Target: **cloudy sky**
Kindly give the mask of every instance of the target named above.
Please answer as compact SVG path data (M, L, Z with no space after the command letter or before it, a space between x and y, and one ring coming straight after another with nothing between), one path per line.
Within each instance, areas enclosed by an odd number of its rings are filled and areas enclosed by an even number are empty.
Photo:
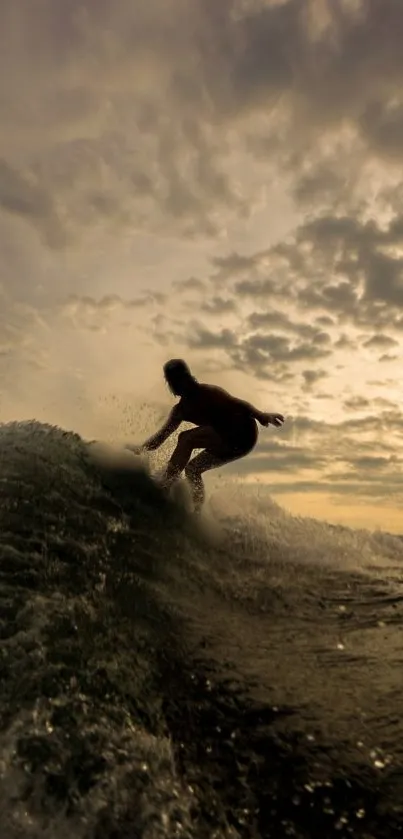
M288 421L282 430L264 430L255 454L225 471L249 483L257 482L287 509L337 522L402 532L403 480L402 338L403 334L403 2L397 0L100 0L2 0L0 13L0 419L36 418L69 427L91 438L139 440L153 429L171 402L161 380L161 365L169 356L186 356L198 377L219 383L266 410L284 412Z

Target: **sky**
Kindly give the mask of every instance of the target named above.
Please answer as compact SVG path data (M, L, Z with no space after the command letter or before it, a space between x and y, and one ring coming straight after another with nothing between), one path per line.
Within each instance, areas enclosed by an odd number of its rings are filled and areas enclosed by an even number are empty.
M177 0L1 0L0 17L0 421L35 418L74 430L87 438L137 442L152 432L170 407L171 399L162 381L161 366L170 357L185 357L198 378L221 385L264 410L284 413L284 428L263 430L255 453L222 471L228 477L265 491L289 511L357 527L402 532L403 486L402 338L403 330L403 2L395 0Z

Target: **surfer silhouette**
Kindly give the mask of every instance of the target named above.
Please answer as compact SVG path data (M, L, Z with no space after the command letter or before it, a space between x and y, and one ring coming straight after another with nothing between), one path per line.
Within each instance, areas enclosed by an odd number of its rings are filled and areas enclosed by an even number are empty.
M276 413L263 413L247 402L233 396L220 387L201 383L193 376L186 362L181 359L172 359L165 364L163 369L166 382L172 394L180 398L171 411L164 425L141 446L125 447L137 453L142 450L151 451L158 449L178 428L182 422L191 423L197 427L179 432L177 444L161 479L161 485L168 489L184 470L190 485L195 512L199 512L204 502L205 494L202 473L243 457L252 451L256 444L258 437L257 421L263 426L273 425L279 428L284 422L283 414ZM191 458L194 449L203 449L196 457Z

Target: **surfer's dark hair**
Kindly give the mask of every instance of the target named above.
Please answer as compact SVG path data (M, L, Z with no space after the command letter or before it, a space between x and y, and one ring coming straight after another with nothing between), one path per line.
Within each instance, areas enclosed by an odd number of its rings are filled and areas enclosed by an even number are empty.
M163 370L165 380L172 394L176 396L182 396L191 389L197 382L185 361L181 359L172 359L164 364Z

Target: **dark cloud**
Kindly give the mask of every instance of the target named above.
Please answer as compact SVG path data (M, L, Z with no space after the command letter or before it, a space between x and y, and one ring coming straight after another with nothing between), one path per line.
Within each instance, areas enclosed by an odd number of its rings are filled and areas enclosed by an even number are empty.
M203 281L198 278L192 277L187 279L179 281L175 281L172 285L173 288L185 292L189 291L204 292L206 289L206 285Z
M383 354L377 360L381 363L387 363L396 361L399 357L397 355Z
M259 313L255 312L249 316L248 321L252 329L259 329L263 328L268 329L272 328L278 331L295 334L305 339L318 343L326 343L330 342L330 336L321 329L316 326L306 323L295 321L287 314L273 308L270 312Z
M244 461L244 470L240 463L241 471L253 471L257 473L269 472L278 472L282 473L303 470L314 470L325 468L328 464L327 458L321 458L316 450L313 452L297 446L292 446L272 441L263 441L259 443L258 451L252 458L252 462L248 466L247 461Z
M354 504L362 502L368 503L369 500L377 501L383 504L389 499L395 505L401 505L403 501L403 494L399 477L387 479L382 475L378 484L371 475L371 481L363 476L363 480L337 480L337 476L332 476L330 482L322 477L320 481L308 480L281 481L272 485L268 483L268 487L274 496L282 494L299 493L309 494L314 493L329 495L334 503L340 502L340 496L349 497L354 500Z
M273 278L267 278L262 280L257 278L258 279L251 280L247 279L237 282L234 287L235 293L241 296L264 299L271 297L275 298L277 296L284 300L287 299L287 294Z
M321 163L316 167L314 161L311 165L312 169L310 172L304 172L304 167L302 167L302 173L296 180L293 192L294 196L299 203L304 204L311 204L315 202L318 204L323 204L334 203L335 197L343 192L343 188L345 180L344 171L340 174L335 167L334 169L329 165Z
M386 335L382 334L377 334L372 336L364 342L364 346L377 349L384 349L389 348L395 346L399 346L399 342L392 338Z
M261 352L266 356L268 360L288 362L297 361L308 359L317 359L329 356L331 351L326 347L330 340L329 336L325 333L319 333L311 342L299 341L293 344L283 336L274 334L268 335L260 333L256 333L244 341L244 346L255 349Z
M233 332L229 329L223 329L218 332L213 332L205 328L197 323L192 324L192 330L188 337L187 342L189 347L195 349L205 349L220 348L229 351L237 345L237 339Z
M262 258L264 258L265 252L261 253L260 252L250 255L242 255L236 252L232 252L226 256L218 257L213 257L211 261L215 271L212 278L215 283L224 281L246 273L249 274L255 269L259 268Z
M66 232L59 220L56 208L49 193L38 183L37 179L30 178L16 171L4 160L0 160L0 207L6 212L18 216L31 222L39 229L49 247L58 247L66 243Z
M373 401L374 405L378 406L383 409L388 408L386 409L391 409L395 410L399 409L397 403L392 400L384 398L385 397L374 397Z
M322 493L331 496L335 502L341 496L350 496L357 503L371 499L384 503L386 498L393 499L394 503L403 503L403 488L401 478L403 462L396 443L376 440L377 431L373 416L365 417L355 425L351 420L341 423L332 424L316 422L307 417L300 416L293 419L288 418L280 433L281 439L270 439L262 434L257 450L251 458L250 466L252 471L265 476L273 494L304 493ZM249 471L247 460L237 464L237 472L245 473ZM373 439L363 439L362 430L364 426L374 432ZM309 471L320 473L320 478L308 478L300 474ZM396 412L399 427L403 431L403 415ZM273 484L269 482L273 474ZM363 402L361 407L367 407Z
M234 294L256 301L261 305L265 302L276 308L280 301L288 307L290 303L303 313L316 314L315 321L324 325L352 323L359 327L381 329L383 337L378 336L366 346L394 346L395 338L389 334L391 329L402 330L403 319L400 311L403 305L403 258L400 254L403 243L403 217L396 217L386 226L374 221L367 222L356 216L336 216L322 215L299 226L292 237L264 252L247 258L247 262L254 267L255 275L250 278L246 269L241 280L237 274L233 279ZM251 315L252 323L273 323L276 316L274 307L268 312ZM339 349L353 340L351 336L339 337ZM277 315L279 324L287 328L282 312Z
M244 337L231 329L227 328L214 332L197 323L191 324L191 330L184 339L186 344L192 349L205 350L222 350L231 362L233 367L263 379L275 379L281 382L294 377L292 366L298 362L315 361L329 356L332 352L329 347L330 337L325 333L315 329L310 341L303 338L290 339L277 333L255 332ZM298 324L294 330L298 335Z
M354 469L366 471L373 470L381 470L383 471L392 465L398 465L398 461L396 457L372 456L365 456L357 457L352 465Z
M360 411L369 408L370 404L370 400L364 397L356 395L358 396L353 396L345 400L343 404L346 409L356 411L356 410Z
M304 380L305 384L308 389L312 388L317 382L328 376L328 372L321 370L302 370L302 376Z
M202 302L200 306L201 309L208 314L213 315L221 315L233 312L236 310L236 305L233 299L226 299L216 296L211 299L203 302Z
M128 315L147 308L150 314L157 307L164 302L166 296L158 293L154 294L149 293L132 299L125 299L116 294L105 295L100 298L95 298L88 295L70 295L59 307L61 314L82 328L97 331L106 326L114 316ZM131 326L133 322L129 320L124 322L120 321L120 326Z
M330 316L326 315L322 315L315 318L315 322L319 324L321 326L334 326L335 322Z
M342 333L339 337L334 344L335 349L339 349L344 350L346 349L351 350L356 350L357 346L356 342L352 337Z
M244 99L258 103L274 94L288 95L287 102L291 117L303 122L310 139L313 132L349 121L370 149L386 157L402 154L402 122L398 93L402 83L401 40L403 29L403 10L399 0L371 0L358 4L348 4L338 0L326 6L326 22L319 28L320 6L312 4L312 16L307 15L307 5L294 1L253 11L241 24L244 34L244 52L234 82L241 90Z
M357 456L358 452L367 446L369 453L373 454L375 449L381 448L395 454L397 442L403 435L403 413L397 408L387 410L382 410L367 414L361 417L345 419L337 423L328 423L317 420L305 415L300 415L289 419L282 429L282 437L288 440L299 438L308 441L313 441L314 446L320 443L321 447L329 446L329 453L335 454L334 446L336 442L339 456L347 452L350 456ZM388 442L380 435L384 430L388 435ZM363 438L364 434L369 436Z
M376 303L385 303L398 306L403 304L403 260L399 255L390 256L381 250L386 247L400 247L403 241L401 219L394 219L385 230L374 222L362 222L356 218L347 217L339 218L324 216L303 226L298 230L294 247L299 251L310 247L317 249L316 271L330 270L334 278L327 283L322 273L322 287L318 290L310 289L308 283L298 296L302 303L334 310L342 315L361 320L359 309L370 315L376 313Z
M0 13L0 73L7 81L7 92L0 99L0 121L5 129L0 150L20 181L37 182L41 198L47 205L64 206L59 228L74 238L100 222L129 226L172 229L186 236L214 234L221 228L220 213L248 215L248 204L231 184L219 131L213 129L205 69L212 29L219 17L197 0L190 11L181 0L157 1L151 4L118 0L112 5L103 2L88 4L46 0L35 8L26 0L4 1ZM40 229L45 225L43 210L26 216ZM13 212L26 213L25 206L13 200ZM63 237L53 237L54 246L63 244Z
M401 53L403 11L400 0L373 0L352 5L340 0L325 4L288 2L242 4L234 0L194 0L190 7L182 0L159 0L147 5L138 0L90 3L44 0L39 7L25 0L3 0L0 12L0 72L7 85L0 107L0 121L5 129L2 155L23 183L13 184L17 191L35 179L41 193L31 197L35 204L53 203L52 223L71 236L98 222L154 227L170 227L185 236L214 235L225 226L225 216L248 215L253 196L242 196L227 165L231 150L229 137L237 137L240 145L256 154L259 146L271 163L292 174L296 199L329 204L352 185L351 172L362 168L369 153L387 161L401 161L403 152L403 120L399 94L403 80ZM376 268L373 288L379 290L377 276L382 269L397 294L396 263L386 256ZM48 230L48 209L35 216L12 197L13 210ZM237 272L240 258L235 255L216 261L219 272ZM53 234L53 243L62 244L64 235Z

